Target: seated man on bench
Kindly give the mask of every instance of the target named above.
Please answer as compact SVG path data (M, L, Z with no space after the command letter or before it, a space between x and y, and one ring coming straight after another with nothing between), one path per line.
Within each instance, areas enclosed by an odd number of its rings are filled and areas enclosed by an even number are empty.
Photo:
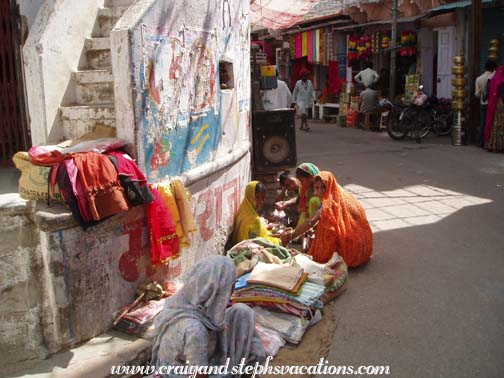
M361 118L364 122L364 128L369 129L367 128L375 129L379 127L379 92L375 89L373 84L360 93L360 110L362 114Z

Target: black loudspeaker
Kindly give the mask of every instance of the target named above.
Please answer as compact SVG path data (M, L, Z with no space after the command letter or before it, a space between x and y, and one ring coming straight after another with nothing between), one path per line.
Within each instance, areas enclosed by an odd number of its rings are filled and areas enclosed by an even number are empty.
M264 111L254 111L252 115L253 143L253 151L254 167L256 171L277 171L281 169L293 167L297 165L297 158L295 132L295 109L280 109L282 110Z

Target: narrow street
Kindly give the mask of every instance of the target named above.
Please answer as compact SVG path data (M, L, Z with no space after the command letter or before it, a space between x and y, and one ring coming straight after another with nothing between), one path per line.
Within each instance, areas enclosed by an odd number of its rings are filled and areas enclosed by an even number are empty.
M339 127L334 124L311 122L311 133L297 132L298 162L312 162L334 173L340 184L353 193L363 202L374 231L374 254L370 264L350 271L348 290L338 300L337 328L328 360L331 365L390 365L390 377L502 377L504 373L504 320L504 232L504 155L487 152L473 146L452 147L449 137L430 136L420 145L411 140L394 141L384 132L378 133Z

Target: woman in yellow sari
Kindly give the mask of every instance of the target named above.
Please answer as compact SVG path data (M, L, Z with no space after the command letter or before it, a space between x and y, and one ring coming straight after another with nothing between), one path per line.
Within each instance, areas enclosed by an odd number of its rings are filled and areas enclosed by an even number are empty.
M261 219L258 213L264 205L266 190L263 184L258 181L252 181L247 184L245 191L245 197L241 204L235 217L232 238L233 244L239 243L240 241L259 237L264 238L274 244L280 245L280 239L269 236L269 233L265 225Z

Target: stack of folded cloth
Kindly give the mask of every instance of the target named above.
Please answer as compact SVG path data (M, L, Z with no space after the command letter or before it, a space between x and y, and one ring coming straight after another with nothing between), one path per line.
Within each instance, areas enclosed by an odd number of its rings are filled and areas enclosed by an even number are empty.
M230 299L234 302L241 302L246 303L250 306L260 306L275 312L289 314L299 318L305 319L310 317L314 310L322 308L323 304L320 300L325 288L324 286L312 283L307 281L308 275L304 273L303 269L297 266L274 264L268 264L260 262L254 267L253 272L243 275L237 280L234 291Z
M316 309L320 309L324 306L320 299L324 292L325 286L307 282L308 275L301 267L281 264L267 264L259 261L251 272L240 277L235 284L235 290L230 298L234 302L243 302L253 307L257 312L257 322L267 328L276 329L286 341L293 343L299 343L309 323L307 319L311 318Z

